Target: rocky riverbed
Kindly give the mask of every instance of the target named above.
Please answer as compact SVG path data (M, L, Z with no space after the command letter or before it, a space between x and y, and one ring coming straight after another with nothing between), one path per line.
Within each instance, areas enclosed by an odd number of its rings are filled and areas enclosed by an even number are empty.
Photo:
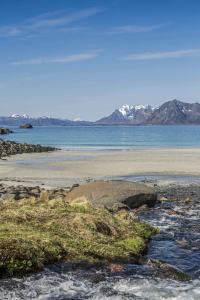
M39 153L43 152L56 151L61 149L59 149L54 147L46 146L42 146L39 144L36 145L24 143L17 143L13 141L11 141L0 139L0 159L4 158L7 156L25 153L31 153L35 152Z

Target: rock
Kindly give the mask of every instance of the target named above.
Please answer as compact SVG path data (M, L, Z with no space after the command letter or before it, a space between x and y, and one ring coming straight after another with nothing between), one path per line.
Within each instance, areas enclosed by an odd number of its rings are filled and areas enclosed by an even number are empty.
M61 150L53 147L44 147L40 145L34 145L23 143L22 144L11 141L5 140L0 139L0 158L12 155L24 153L40 152L44 152Z
M22 125L18 128L30 129L28 128L33 128L33 126L31 124L27 123Z
M124 269L123 265L116 264L112 264L108 266L108 268L112 274L113 274L123 271Z
M148 265L152 268L160 267L164 262L165 264L165 261L164 260L160 260L158 259L154 260L148 259L146 263Z
M131 208L136 208L146 204L150 207L154 206L157 200L157 196L155 192L150 188L142 184L132 182L124 181L96 181L94 182L90 182L80 186L69 192L65 198L65 201L69 203L78 198L85 197L88 202L95 206L102 208L106 208L111 211L116 211L123 207L126 205Z
M14 133L14 132L6 128L2 127L0 129L0 134L5 134Z
M73 184L69 191L69 192L80 186L79 184Z
M1 197L3 200L17 200L17 196L15 194L5 193L7 194L2 194Z
M33 189L29 191L34 194L39 194L41 192L37 189Z
M173 207L169 206L161 205L157 208L160 209L171 209Z
M149 208L147 204L141 206L136 210L140 211L138 210L148 210L148 208Z
M185 201L186 202L190 201L191 199L190 198L186 198Z
M172 276L172 278L179 279L177 280L184 281L192 281L193 279L189 274L185 273L178 269L170 265L166 264L162 264L160 267L160 268L165 270L168 274Z
M183 213L177 211L171 210L169 213L169 215L176 215L174 214L178 215L182 215L183 217Z
M137 214L133 212L128 212L130 213L127 213L126 219L132 223L134 224L135 223L140 222L140 220Z
M174 267L166 263L162 260L157 260L159 259L154 260L148 259L147 264L152 268L158 270L153 274L157 277L164 278L168 278L169 276L175 279L182 281L191 281L194 279L188 274L183 272L177 268Z
M163 197L159 200L163 201L167 201L169 200L165 197Z
M20 193L19 198L22 198L20 199L25 198L30 198L32 196L28 193Z
M180 242L176 242L176 244L183 245L187 245L187 243L183 241L178 241Z
M19 192L20 191L13 189L15 188L6 188L6 191L11 194L18 194Z

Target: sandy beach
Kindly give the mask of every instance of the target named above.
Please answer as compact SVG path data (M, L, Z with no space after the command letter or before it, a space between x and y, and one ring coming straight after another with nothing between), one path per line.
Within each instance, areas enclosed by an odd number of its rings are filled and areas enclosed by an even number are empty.
M16 185L21 181L27 182L31 185L43 185L51 187L65 187L70 186L75 183L82 183L92 179L98 179L103 177L139 174L162 174L195 175L200 175L200 149L156 149L154 150L120 151L89 151L62 151L47 153L40 153L24 154L8 157L4 160L0 160L0 177L2 181L16 181Z

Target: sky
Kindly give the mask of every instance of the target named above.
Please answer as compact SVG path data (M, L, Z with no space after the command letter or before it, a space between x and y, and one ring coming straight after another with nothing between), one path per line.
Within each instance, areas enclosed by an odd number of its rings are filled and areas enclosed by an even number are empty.
M14 114L34 116L47 116L72 119L79 118L86 120L94 121L109 115L124 104L135 105L148 104L155 108L167 101L175 99L185 102L200 102L200 0L46 0L0 0L0 99L1 105L0 116L8 116Z

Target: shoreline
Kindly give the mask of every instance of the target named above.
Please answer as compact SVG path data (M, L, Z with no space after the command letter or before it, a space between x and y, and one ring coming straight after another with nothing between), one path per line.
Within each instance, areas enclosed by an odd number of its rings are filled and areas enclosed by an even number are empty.
M116 177L139 176L159 176L163 175L192 176L200 176L199 166L200 164L200 149L158 149L150 150L118 151L61 151L42 153L28 153L18 154L14 156L6 157L6 160L0 160L0 179L13 180L20 183L24 181L34 185L41 185L51 187L68 187L76 183L82 184L91 180Z

